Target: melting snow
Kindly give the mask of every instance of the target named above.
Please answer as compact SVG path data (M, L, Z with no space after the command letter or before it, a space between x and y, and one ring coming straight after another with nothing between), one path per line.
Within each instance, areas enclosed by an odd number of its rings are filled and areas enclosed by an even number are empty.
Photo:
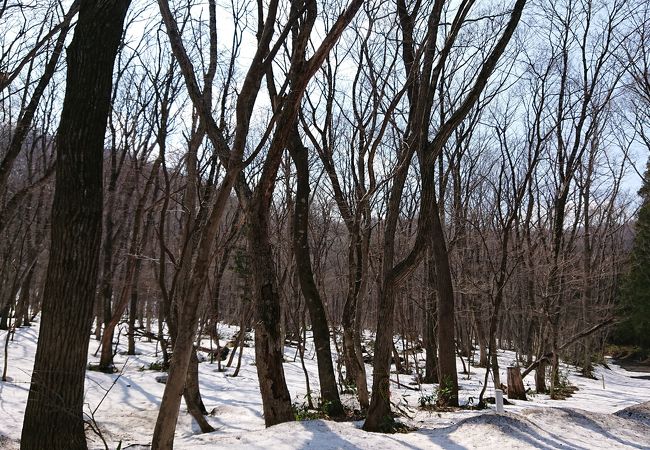
M175 449L211 448L248 449L400 449L539 448L543 449L650 448L650 380L631 378L638 375L611 364L609 369L599 366L596 370L597 381L580 377L569 367L564 365L562 371L579 390L569 399L552 402L547 395L529 395L529 402L515 401L505 408L505 414L497 415L493 410L441 412L424 411L417 408L419 397L433 392L434 385L422 385L422 392L391 386L391 400L410 415L402 421L419 429L411 433L390 435L367 433L360 429L362 422L338 422L319 420L288 423L265 429L252 347L245 348L240 376L232 378L233 368L223 372L216 371L217 364L200 363L200 379L204 404L214 414L207 418L217 431L201 435L183 406L177 428ZM116 448L121 441L123 449L148 448L164 386L155 380L162 373L142 369L161 359L155 343L139 342L137 356L117 355L115 363L122 373L111 375L87 371L86 382L86 412L95 411L95 418L111 448ZM9 382L0 383L0 448L17 449L36 347L38 328L36 324L30 328L19 328L9 346ZM299 360L294 360L295 348L287 347L285 370L288 386L296 403L303 404L306 391L304 376ZM473 367L471 376L460 374L461 402L477 399L485 371ZM313 390L318 391L317 369L313 349L308 347L305 360ZM514 352L500 352L499 358L502 369L502 380L506 380L505 367L514 361ZM103 449L101 441L95 436L88 434L90 448ZM93 354L99 343L91 341L88 363L96 363L98 359ZM227 339L238 329L223 325L219 331ZM355 407L354 397L344 396L343 401L350 407ZM399 383L410 384L411 376L399 375ZM532 374L523 381L528 388L534 386ZM4 343L6 332L1 331L0 342ZM0 351L0 366L5 362ZM486 395L495 395L489 388Z

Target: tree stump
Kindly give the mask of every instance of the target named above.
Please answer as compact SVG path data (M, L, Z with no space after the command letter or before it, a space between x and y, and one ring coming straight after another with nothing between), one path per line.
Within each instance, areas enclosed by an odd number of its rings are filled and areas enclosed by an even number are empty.
M509 399L527 400L526 394L520 369L519 367L507 367L507 395Z

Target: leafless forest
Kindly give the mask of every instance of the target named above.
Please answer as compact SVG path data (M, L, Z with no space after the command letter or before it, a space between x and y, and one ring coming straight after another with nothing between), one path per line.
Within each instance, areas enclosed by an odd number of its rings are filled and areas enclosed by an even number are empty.
M317 352L321 407L332 417L345 415L339 392L354 389L365 418L365 431L389 431L396 427L389 399L391 369L441 385L439 403L458 405L458 355L463 363L491 368L495 376L484 382L499 385L496 348L515 350L524 373L535 370L537 392L557 392L559 358L575 363L589 375L620 316L619 294L633 245L640 186L650 145L650 5L642 0L428 0L156 1L142 0L0 1L0 328L26 327L40 313L40 338L22 435L22 448L86 449L81 407L88 346L101 348L100 371L113 373L114 341L126 339L135 354L138 337L160 341L169 371L151 448L171 448L182 398L203 431L209 431L198 380L197 336L216 336L216 323L223 322L254 330L257 369L267 426L295 419L282 367L284 340L300 343L311 329ZM365 362L372 362L372 384L367 383ZM371 343L361 340L364 329L373 332ZM425 365L412 355L425 348ZM126 336L116 331L128 322Z

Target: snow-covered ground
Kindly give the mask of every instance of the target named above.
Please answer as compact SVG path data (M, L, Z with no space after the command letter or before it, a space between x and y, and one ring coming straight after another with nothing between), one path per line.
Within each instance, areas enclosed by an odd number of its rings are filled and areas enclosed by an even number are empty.
M580 389L571 397L562 401L552 401L545 395L529 396L529 401L515 401L499 416L492 410L474 411L434 412L418 409L419 397L433 393L434 385L423 385L421 392L391 386L391 400L409 415L400 419L418 430L404 434L384 435L361 431L361 422L338 422L319 420L288 423L265 429L252 347L245 349L240 376L232 377L233 369L218 373L217 365L206 362L200 364L201 389L206 408L214 413L207 418L217 431L202 435L182 406L174 448L184 449L228 447L234 449L289 449L304 448L327 449L405 449L434 448L457 449L480 448L570 448L581 449L604 448L650 448L650 404L613 414L618 411L650 400L650 380L635 378L640 375L610 364L610 369L596 368L597 380L582 378L568 367L562 368L569 381ZM161 358L154 343L139 342L137 356L116 355L116 362L121 374L109 375L96 372L86 372L86 412L92 412L110 448L148 448L164 386L155 380L161 373L143 369ZM9 382L0 382L0 448L17 449L36 346L38 327L36 323L32 328L19 328L9 346ZM299 360L293 361L295 348L287 347L284 369L291 394L298 405L304 403L306 391L304 375ZM472 368L471 376L459 374L462 403L478 398L485 370ZM307 348L306 363L312 388L317 391L318 381L314 350ZM499 356L502 369L513 362L515 354L503 351ZM224 325L219 331L225 343L236 329ZM100 449L105 447L97 437L88 433L90 447ZM89 362L98 362L93 354L98 344L91 340ZM399 381L406 385L412 382L412 377L400 374ZM343 402L351 407L355 406L354 398L344 395ZM534 385L530 375L524 381L524 385ZM5 332L0 332L0 345L4 346ZM0 367L5 363L0 351ZM495 395L488 389L487 396Z

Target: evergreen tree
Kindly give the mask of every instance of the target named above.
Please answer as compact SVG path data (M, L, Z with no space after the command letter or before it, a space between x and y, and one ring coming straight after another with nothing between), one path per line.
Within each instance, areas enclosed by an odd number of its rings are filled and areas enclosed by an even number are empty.
M642 201L635 226L635 233L634 244L630 259L630 268L623 286L623 303L625 319L620 328L619 332L621 338L635 344L650 349L650 159L647 164L642 187L639 192Z

